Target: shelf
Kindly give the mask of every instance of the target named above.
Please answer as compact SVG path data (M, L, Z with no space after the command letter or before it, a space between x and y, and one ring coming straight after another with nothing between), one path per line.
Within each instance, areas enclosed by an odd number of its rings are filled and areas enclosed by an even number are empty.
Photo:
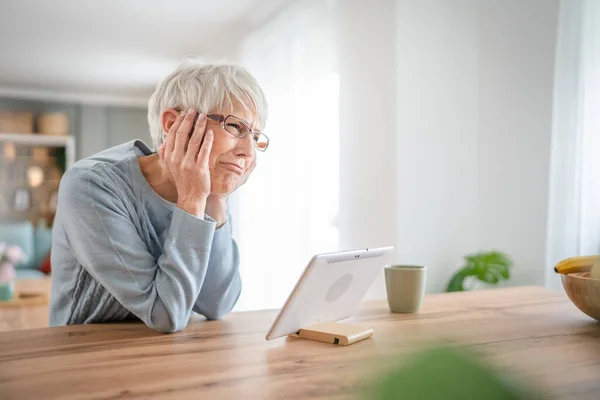
M18 145L22 145L34 147L64 147L66 152L66 167L67 169L71 167L75 161L75 137L71 135L67 136L54 136L38 134L5 133L1 132L0 131L0 143L12 143Z
M6 142L23 145L32 146L40 146L63 147L72 146L74 138L71 136L54 136L38 134L4 133L0 133L0 142Z

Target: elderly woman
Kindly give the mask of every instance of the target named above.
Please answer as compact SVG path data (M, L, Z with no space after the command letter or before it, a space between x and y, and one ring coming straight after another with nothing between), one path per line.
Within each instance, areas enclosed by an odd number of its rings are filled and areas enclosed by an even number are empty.
M148 120L155 152L140 140L124 143L77 162L62 178L53 232L52 261L53 270L50 315L50 325L78 324L138 319L159 332L173 332L184 329L193 310L209 319L217 319L230 312L241 292L237 246L232 238L231 219L227 209L227 197L245 182L256 164L256 150L265 151L269 140L260 130L265 124L267 109L264 94L254 78L244 69L229 65L201 65L187 62L183 64L159 84L149 101Z

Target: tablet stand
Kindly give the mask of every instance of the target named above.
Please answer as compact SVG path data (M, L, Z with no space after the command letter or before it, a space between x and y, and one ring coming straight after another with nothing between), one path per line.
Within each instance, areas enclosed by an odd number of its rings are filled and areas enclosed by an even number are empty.
M326 322L314 325L307 328L300 329L296 334L292 334L289 336L339 345L349 345L373 336L373 329L360 326L334 322Z

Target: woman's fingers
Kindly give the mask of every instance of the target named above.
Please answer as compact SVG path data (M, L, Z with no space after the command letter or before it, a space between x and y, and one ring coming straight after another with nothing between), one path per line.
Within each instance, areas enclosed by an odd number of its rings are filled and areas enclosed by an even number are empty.
M206 133L199 152L197 158L197 162L200 166L207 165L212 147L214 137L214 133L212 130L208 130Z
M185 155L190 133L192 130L193 122L196 115L196 111L194 108L190 108L186 113L175 136L175 142L174 151L178 159L182 160Z
M206 122L206 117L203 113L199 114L197 122L194 128L194 131L189 141L187 149L185 158L191 163L195 163L196 157L197 156L203 141L205 134Z

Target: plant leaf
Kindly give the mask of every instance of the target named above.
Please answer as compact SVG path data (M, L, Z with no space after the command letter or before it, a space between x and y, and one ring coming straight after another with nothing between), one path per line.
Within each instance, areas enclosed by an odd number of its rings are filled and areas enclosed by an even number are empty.
M485 274L485 275L483 280L487 283L492 284L497 284L499 280L499 278L489 271Z
M465 256L465 260L468 262L469 268L472 272L471 275L475 275L480 280L487 283L495 284L502 279L508 279L510 276L510 268L513 264L509 257L505 254L498 251L490 251Z
M450 281L446 290L448 292L464 291L464 285L463 285L465 277L460 274L460 272L456 273Z
M464 281L466 277L473 276L479 280L491 284L497 284L501 279L510 279L510 269L513 265L512 260L504 253L497 251L489 251L465 255L464 258L466 265L453 276L447 288L447 291L458 291L465 290L464 285Z
M498 264L496 265L492 265L491 268L499 274L502 278L507 279L510 277L510 271L508 266L506 265L502 265Z

